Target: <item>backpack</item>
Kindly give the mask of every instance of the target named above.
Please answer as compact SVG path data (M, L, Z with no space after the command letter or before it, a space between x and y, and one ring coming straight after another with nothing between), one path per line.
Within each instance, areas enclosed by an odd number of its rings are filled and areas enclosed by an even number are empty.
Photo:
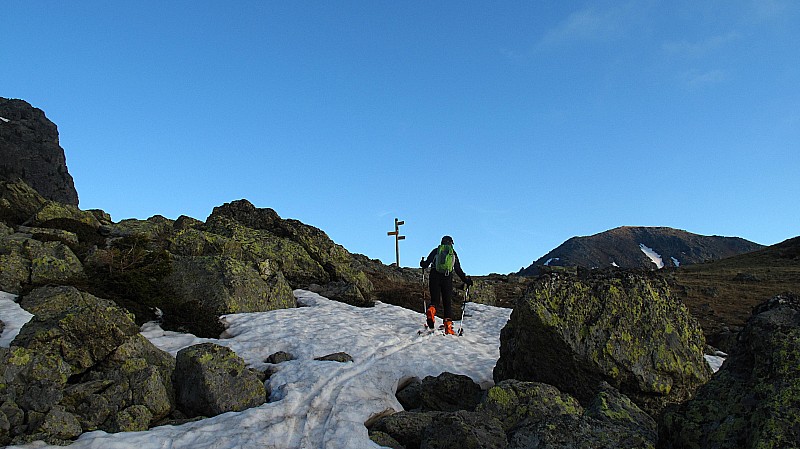
M434 262L436 270L441 273L447 275L451 274L454 268L455 260L455 253L452 245L443 244L439 246Z

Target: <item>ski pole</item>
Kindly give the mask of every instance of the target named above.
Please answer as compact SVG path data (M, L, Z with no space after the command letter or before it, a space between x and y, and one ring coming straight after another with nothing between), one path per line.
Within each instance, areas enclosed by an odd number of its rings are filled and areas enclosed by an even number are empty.
M460 323L459 327L458 336L462 336L463 334L463 323L465 315L465 311L468 303L469 293L470 288L468 285L466 288L465 295L465 299L464 303L462 307L462 314Z

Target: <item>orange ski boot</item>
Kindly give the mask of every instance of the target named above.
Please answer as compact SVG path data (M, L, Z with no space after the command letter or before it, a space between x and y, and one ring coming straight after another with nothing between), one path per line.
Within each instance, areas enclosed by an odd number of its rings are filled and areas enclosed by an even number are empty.
M427 324L430 329L434 329L435 325L435 321L436 309L433 305L430 305L427 310L426 312Z
M445 319L444 322L444 331L445 335L455 335L455 333L453 329L453 324L451 320L452 319Z

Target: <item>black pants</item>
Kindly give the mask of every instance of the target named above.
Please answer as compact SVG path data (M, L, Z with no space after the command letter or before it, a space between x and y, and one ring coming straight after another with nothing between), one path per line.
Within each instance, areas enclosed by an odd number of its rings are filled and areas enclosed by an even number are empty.
M438 309L440 309L443 302L444 310L444 318L448 318L453 319L452 301L453 295L453 282L452 275L446 276L435 270L431 270L429 283L429 287L431 298L431 303Z

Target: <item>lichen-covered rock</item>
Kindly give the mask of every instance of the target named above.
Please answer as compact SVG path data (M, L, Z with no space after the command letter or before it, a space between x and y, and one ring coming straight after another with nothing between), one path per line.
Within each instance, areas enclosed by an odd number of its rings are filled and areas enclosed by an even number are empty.
M800 448L800 298L794 294L788 293L777 296L755 308L740 336L736 351L732 352L721 368L707 384L700 388L694 399L666 411L660 421L659 431L660 435L659 447L664 449L695 448L701 447L711 449L734 448Z
M483 413L463 411L457 411L452 413L445 413L434 416L430 425L426 429L420 445L420 449L451 449L456 441L460 449L505 449L508 443L506 435L499 421Z
M592 274L586 279L560 274L548 274L531 287L515 308L508 323L501 332L500 357L494 371L494 380L515 379L548 383L577 398L583 404L587 404L599 390L601 382L606 381L629 397L640 407L654 416L668 404L681 402L691 397L697 388L709 379L711 372L703 356L705 341L700 327L681 302L672 299L666 282L654 276L611 271Z
M50 241L44 242L33 239L28 235L17 233L0 238L0 287L5 291L13 293L20 293L23 287L50 284L67 284L85 281L86 277L82 264L70 247L59 241Z
M204 343L185 348L178 352L173 380L178 407L188 416L212 416L231 411L239 411L266 403L266 391L264 385L253 371L246 368L244 361L228 348L211 343Z
M504 380L488 390L486 399L478 407L478 411L486 412L500 421L505 431L510 431L525 420L541 420L562 415L571 415L580 416L584 411L582 406L573 397L563 393L553 386L541 383L512 380Z
M48 201L26 183L20 180L13 181L0 181L0 221L12 226L17 225L21 225L27 221L39 211Z
M369 434L370 440L382 447L386 447L394 449L408 449L388 434L384 432L378 431L370 431Z
M358 293L355 305L370 305L370 295L372 285L364 272L359 269L352 255L341 246L335 243L320 229L302 223L296 220L281 219L274 210L257 208L246 200L238 200L215 208L205 223L208 231L228 236L240 241L248 252L259 255L262 259L268 259L283 271L289 280L299 288L312 283L322 285L332 282L342 281L356 286ZM351 303L353 295L349 292L347 298L330 298ZM285 257L269 257L270 252L274 254L275 249L280 249L280 254ZM305 271L312 267L313 272ZM319 271L316 267L321 267L323 271Z
M41 287L34 290L20 301L21 305L35 315L33 319L24 325L13 343L33 351L58 354L71 366L73 374L82 373L104 359L129 338L139 332L138 327L126 313L112 302L95 297L72 287Z
M176 294L175 300L190 305L196 309L193 313L201 320L205 320L205 329L213 329L216 325L216 336L223 330L218 323L218 316L234 313L257 312L296 307L296 300L290 287L280 272L266 279L251 265L238 259L218 256L175 257L172 263L172 270L164 280L165 285Z
M600 391L585 409L576 399L552 386L540 383L506 380L491 388L486 398L478 407L478 411L497 419L508 436L510 448L592 448L614 449L619 448L637 449L654 447L656 440L656 425L653 419L615 389L606 384L600 386Z

